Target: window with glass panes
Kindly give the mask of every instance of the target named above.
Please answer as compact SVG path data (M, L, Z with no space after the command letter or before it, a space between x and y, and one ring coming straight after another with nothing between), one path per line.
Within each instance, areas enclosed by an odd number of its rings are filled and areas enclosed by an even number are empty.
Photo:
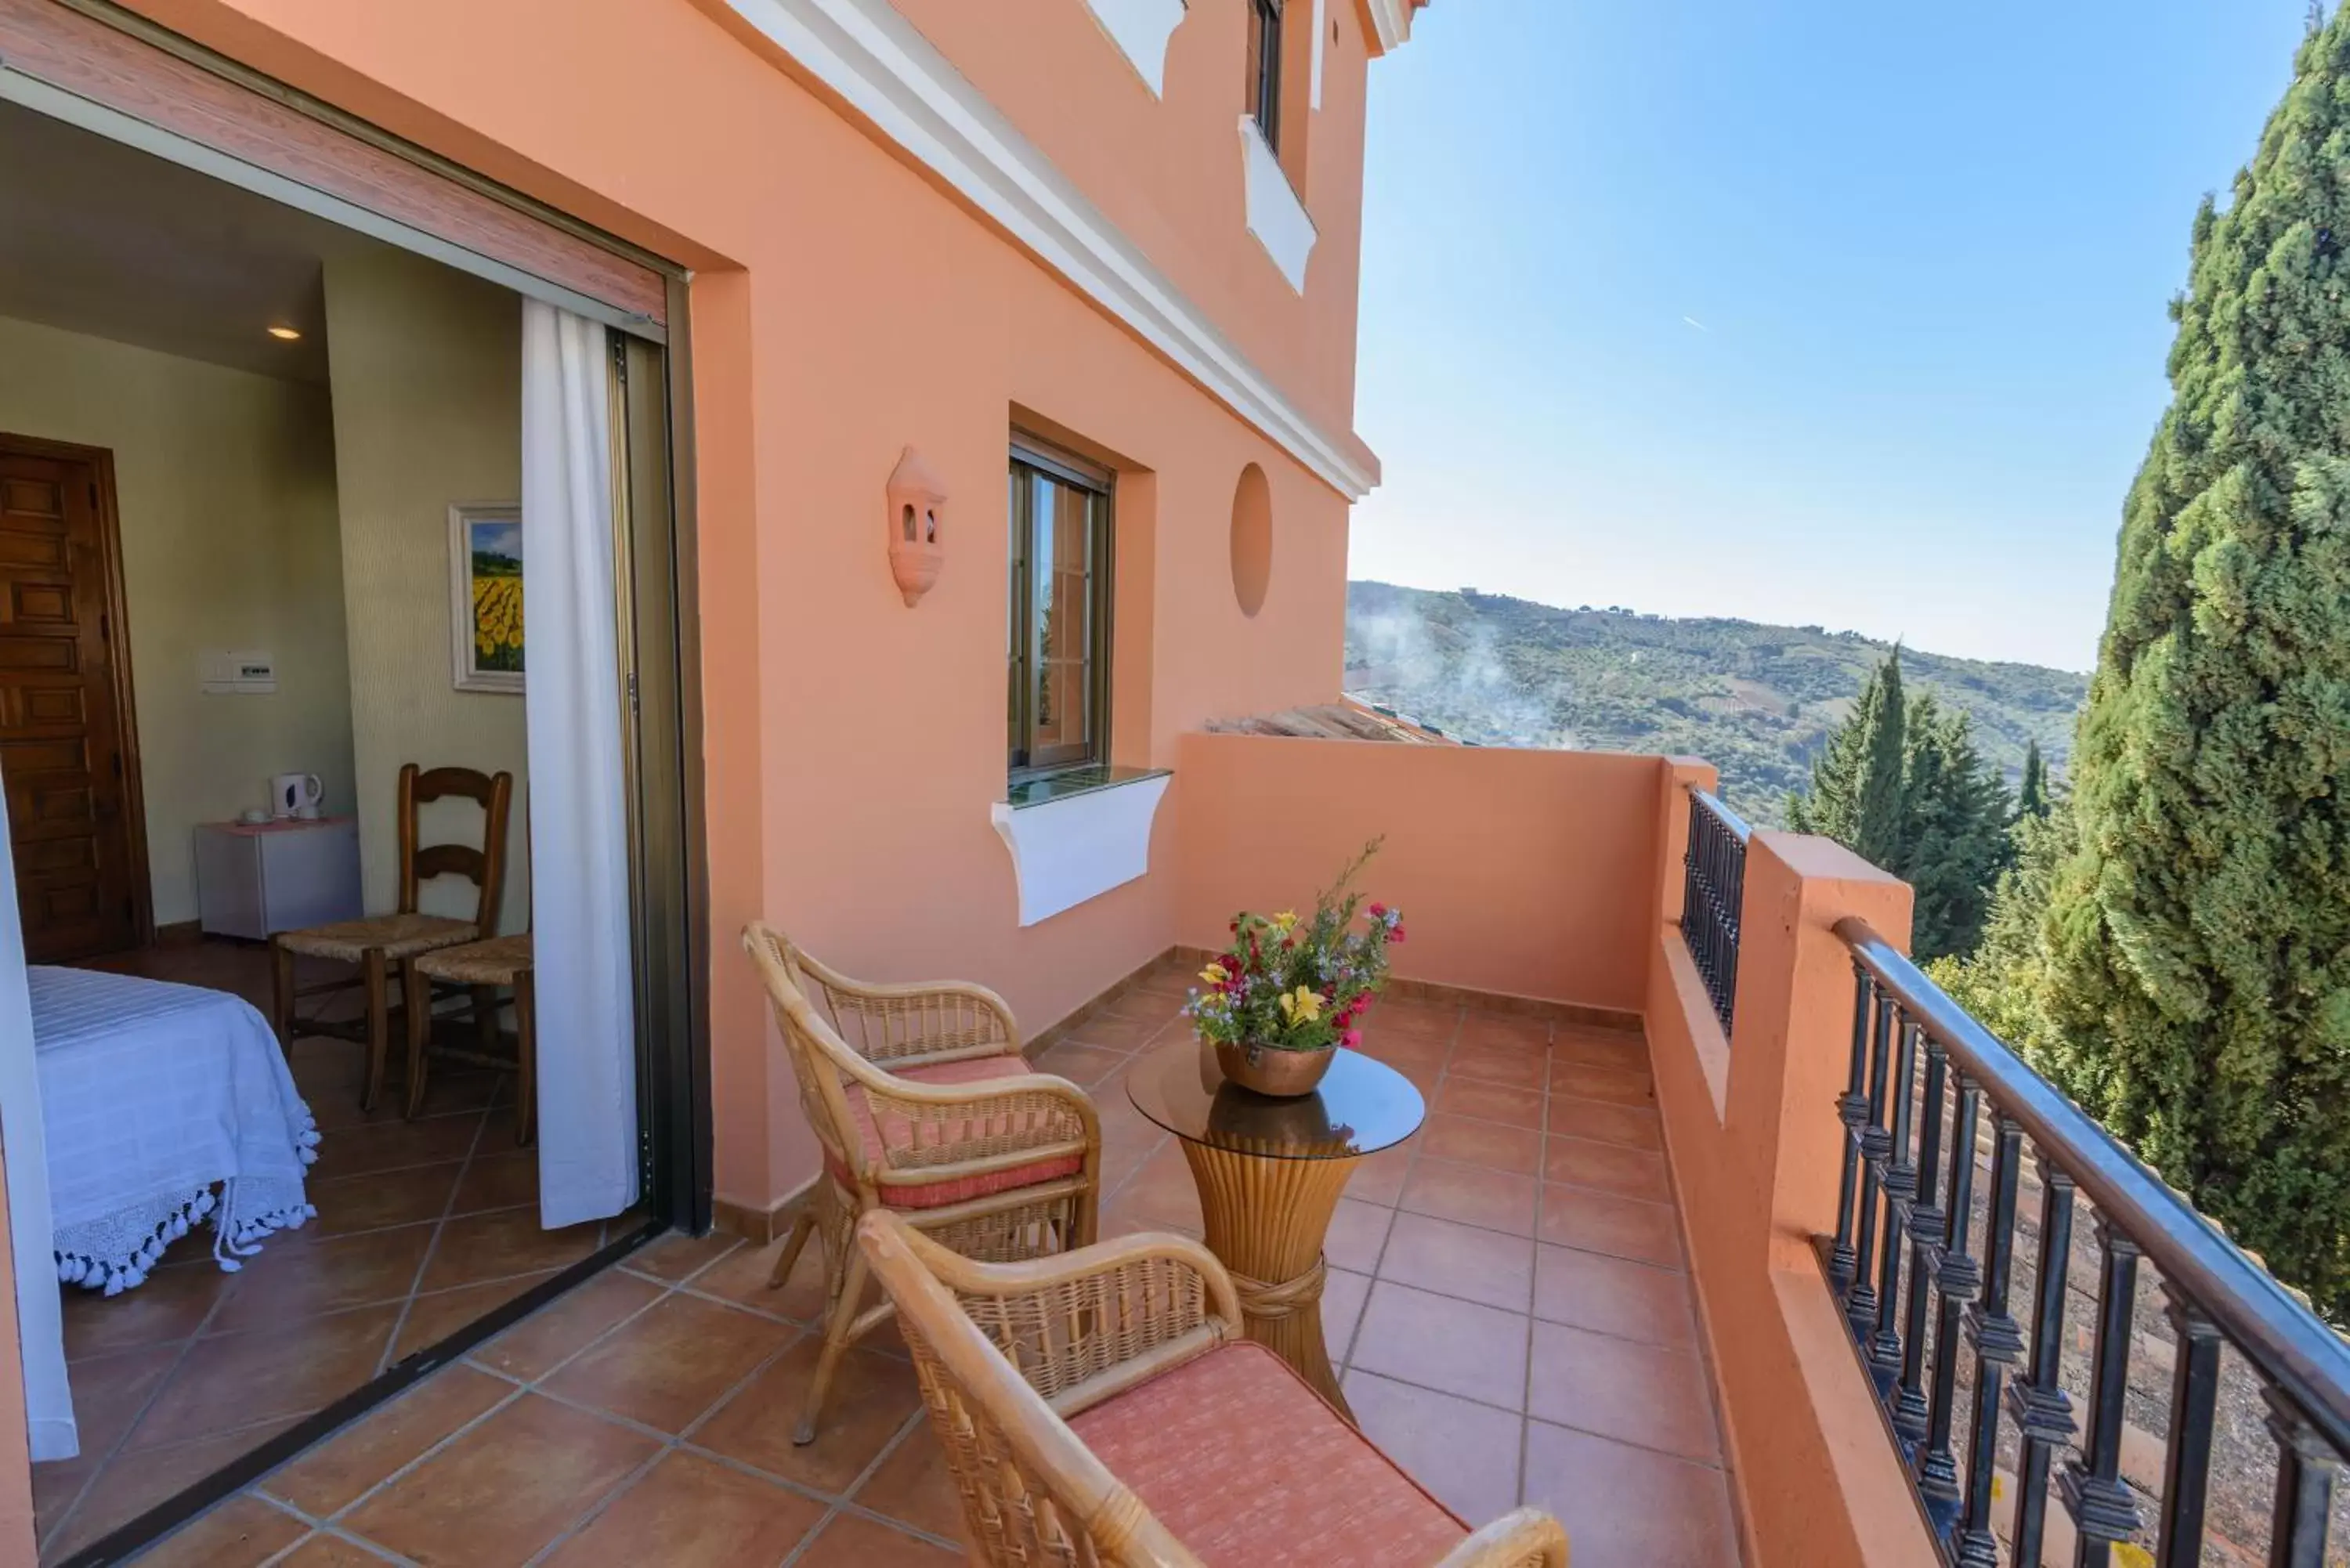
M1246 0L1249 19L1247 105L1269 149L1279 152L1281 126L1282 0Z
M1108 474L1066 455L1015 442L1009 465L1009 508L1011 544L1008 668L1009 765L1014 774L1098 763L1107 760L1108 612L1111 575L1110 491Z

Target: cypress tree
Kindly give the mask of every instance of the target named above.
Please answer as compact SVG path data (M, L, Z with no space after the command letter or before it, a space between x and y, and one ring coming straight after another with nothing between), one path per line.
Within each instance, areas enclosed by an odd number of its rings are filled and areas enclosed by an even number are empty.
M2018 820L2025 816L2045 817L2049 811L2045 763L2036 739L2028 741L2017 801Z
M1929 694L1912 699L1906 723L1908 740L1899 851L1889 867L1913 886L1912 953L1920 961L1971 950L1981 935L1995 880L2007 857L2010 799L1998 774L1983 761L1972 741L1970 718L1961 711L1943 711Z
M1854 785L1851 847L1874 864L1894 867L1901 860L1907 790L1905 730L1907 712L1897 647L1880 668L1863 698L1860 727L1866 737Z
M2350 16L2340 11L2299 47L2295 77L2222 213L2207 198L2193 223L2189 286L2171 308L2178 327L2168 367L2174 393L2125 506L2107 625L2070 768L2077 843L2052 877L2044 935L2048 963L2043 1002L2057 1074L2073 1094L2287 1277L2337 1311L2350 1303L2350 810L2343 776L2350 763Z

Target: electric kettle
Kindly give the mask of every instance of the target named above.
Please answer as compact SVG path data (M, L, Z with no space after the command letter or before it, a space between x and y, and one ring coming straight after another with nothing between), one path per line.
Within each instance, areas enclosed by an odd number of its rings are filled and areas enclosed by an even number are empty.
M290 773L275 776L271 783L271 808L275 817L317 816L323 794L323 785L317 774L299 773Z

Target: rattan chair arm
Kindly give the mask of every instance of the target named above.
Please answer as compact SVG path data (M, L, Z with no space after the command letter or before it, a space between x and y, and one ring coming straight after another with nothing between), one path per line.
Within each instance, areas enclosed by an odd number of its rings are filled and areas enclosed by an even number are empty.
M1016 1051L1021 1044L1016 1022L1010 1005L999 993L977 982L955 981L879 982L856 980L831 968L803 949L794 949L794 961L832 992L865 1002L917 1002L939 999L957 999L968 1002L994 1017L1005 1038Z
M1569 1568L1569 1542L1564 1529L1555 1518L1538 1510L1521 1508L1476 1531L1444 1557L1436 1568Z
M1014 1262L984 1262L964 1257L919 1233L909 1233L908 1245L947 1288L962 1296L1009 1297L1028 1295L1099 1275L1109 1274L1152 1259L1168 1259L1188 1267L1203 1280L1212 1319L1222 1319L1231 1338L1241 1337L1242 1317L1236 1291L1223 1264L1201 1243L1171 1232L1133 1232L1060 1254Z

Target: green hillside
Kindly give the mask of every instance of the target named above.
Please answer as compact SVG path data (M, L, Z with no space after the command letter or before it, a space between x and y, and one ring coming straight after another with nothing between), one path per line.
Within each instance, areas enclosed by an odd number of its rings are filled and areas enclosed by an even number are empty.
M1807 782L1810 758L1890 646L1850 633L1723 619L1669 619L1616 607L1567 609L1471 590L1444 594L1359 581L1349 584L1346 689L1470 740L1486 743L1697 754L1720 767L1726 797L1756 821L1777 825L1787 792ZM1904 681L1971 714L1981 751L2016 782L2028 740L2035 739L2060 774L2070 750L2074 716L2086 691L2086 675L2022 664L1961 659L1904 649Z

